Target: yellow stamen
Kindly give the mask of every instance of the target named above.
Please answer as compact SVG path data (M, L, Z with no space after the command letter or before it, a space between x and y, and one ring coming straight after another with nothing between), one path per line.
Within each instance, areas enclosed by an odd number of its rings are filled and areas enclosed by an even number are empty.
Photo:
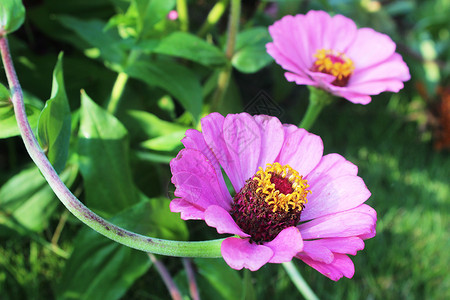
M317 60L314 63L315 70L335 76L337 80L341 80L350 76L354 69L354 65L351 59L344 54L336 51L331 50L319 49L314 56Z
M272 164L268 164L264 171L261 166L253 178L253 180L258 181L258 188L256 192L260 191L267 196L265 200L268 205L273 205L273 212L280 210L288 211L296 209L300 211L307 202L306 195L312 191L306 189L309 187L306 180L295 170L288 165L283 166L277 162ZM274 183L272 183L271 179L275 174L284 178L288 177L288 180L291 184L293 191L286 195L277 190Z

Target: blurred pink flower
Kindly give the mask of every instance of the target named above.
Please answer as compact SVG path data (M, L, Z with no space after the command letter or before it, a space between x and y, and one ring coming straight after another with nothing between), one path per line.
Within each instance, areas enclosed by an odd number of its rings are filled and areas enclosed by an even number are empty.
M172 10L168 13L167 17L168 19L173 21L177 19L178 19L178 12L176 10Z
M325 11L309 11L306 15L286 16L268 28L274 42L266 44L267 51L281 67L288 71L284 74L288 81L303 85L311 85L325 90L333 94L344 98L354 103L367 104L371 101L370 95L376 95L384 91L398 92L403 86L403 82L410 79L409 69L399 54L395 52L396 46L389 36L375 31L370 28L362 28L358 29L352 20L341 15L329 16Z
M223 116L217 113L213 113L201 119L202 132L190 128L182 141L185 147L170 163L176 198L171 201L170 207L172 212L181 212L181 219L202 219L221 234L226 233L236 235L225 239L221 246L222 256L229 266L235 269L248 268L254 272L267 263L282 263L297 257L329 278L337 280L344 276L350 278L354 275L354 266L347 254L354 254L365 247L363 240L375 236L376 212L364 203L371 195L361 178L357 176L357 167L336 153L323 156L323 144L321 138L293 125L282 124L277 118L263 115L253 116L246 113ZM229 194L222 172L222 168L235 190Z

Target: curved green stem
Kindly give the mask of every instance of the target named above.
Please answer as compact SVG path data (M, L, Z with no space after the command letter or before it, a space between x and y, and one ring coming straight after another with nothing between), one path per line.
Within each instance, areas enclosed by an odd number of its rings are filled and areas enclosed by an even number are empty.
M205 35L210 29L213 26L219 21L225 11L228 4L229 0L221 0L216 3L211 10L208 15L205 21L199 30L197 34L197 35L201 37Z
M113 87L110 99L107 106L107 111L112 114L114 115L116 113L118 106L119 103L129 77L126 73L122 72L120 72L117 77Z
M228 34L227 43L226 47L225 54L229 61L222 71L219 74L217 87L214 93L212 100L211 111L217 110L220 106L223 98L228 87L229 82L231 75L232 69L231 60L233 56L235 49L236 39L239 28L240 15L241 9L241 0L231 0L231 4L229 21L228 26Z
M305 299L310 300L317 300L319 299L312 290L302 276L295 266L292 261L283 263L282 264L290 278L299 291L304 297Z
M309 104L306 112L302 120L299 125L299 127L308 130L311 128L318 116L324 107L328 105L332 102L333 96L327 92L321 89L316 88L308 85L310 92Z
M180 29L183 31L187 32L189 29L189 25L188 10L186 0L177 0L177 11L180 24Z
M124 229L109 222L99 216L90 210L77 199L65 185L62 181L45 155L32 131L26 115L23 99L23 93L15 71L9 50L8 42L5 36L0 39L0 50L11 94L11 98L14 108L16 118L21 135L28 153L43 175L56 195L71 213L81 221L93 229L106 237L129 247L147 252L171 256L192 257L221 257L220 250L221 243L223 239L198 242L189 242L165 240L141 235Z

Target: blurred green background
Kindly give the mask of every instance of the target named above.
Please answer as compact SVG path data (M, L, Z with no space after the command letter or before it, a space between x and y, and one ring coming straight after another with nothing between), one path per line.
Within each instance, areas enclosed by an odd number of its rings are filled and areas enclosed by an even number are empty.
M218 76L227 68L225 54L229 1L187 0L188 19L168 20L167 13L176 8L176 1L144 0L26 0L26 20L21 29L8 37L18 75L26 95L27 109L34 127L52 88L52 74L60 52L64 52L60 67L71 112L71 128L66 128L68 159L58 162L62 178L75 194L96 212L122 226L142 233L169 239L200 240L218 238L217 233L202 222L183 222L168 209L169 198L173 196L168 163L182 147L179 141L186 129L196 127L199 117L209 112L217 94ZM354 278L333 282L301 262L294 262L320 299L450 299L450 233L450 42L450 1L387 1L353 0L287 1L243 1L240 25L229 85L217 110L223 114L241 112L249 109L262 92L276 104L277 112L284 123L298 124L306 108L308 97L307 88L286 82L281 68L266 54L264 44L271 40L266 28L284 15L302 13L315 9L342 14L356 21L359 27L371 27L390 36L409 67L412 78L398 94L386 93L373 97L369 106L354 105L342 99L325 109L311 131L323 138L326 153L338 152L356 164L372 195L368 202L378 213L377 233L353 259L356 269ZM27 155L14 123L10 108L1 104L0 109L0 299L168 299L169 295L157 271L145 254L111 242L84 226L61 205ZM231 270L221 259L193 259L202 299L302 299L281 265L268 264L256 272ZM185 269L180 258L159 257L169 270L184 295L189 298ZM213 25L204 22L212 8L224 9ZM120 95L118 106L108 106L114 96L113 86ZM56 77L62 94L61 77ZM7 85L2 71L0 82Z

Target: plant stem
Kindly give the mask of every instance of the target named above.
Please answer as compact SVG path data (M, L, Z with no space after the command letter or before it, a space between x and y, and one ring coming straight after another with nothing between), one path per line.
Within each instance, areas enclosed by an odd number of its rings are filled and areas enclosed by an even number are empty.
M168 289L172 299L175 300L182 300L182 296L177 286L167 269L162 262L157 259L155 255L148 253L150 260L152 261L161 277L167 288Z
M188 10L186 0L177 0L177 11L180 24L180 29L183 31L187 32L189 29L189 25Z
M11 97L14 108L16 118L21 135L28 153L43 175L58 198L74 216L93 229L108 238L132 248L153 253L172 256L193 257L220 257L220 246L223 239L197 242L189 242L165 240L141 235L133 232L128 231L109 222L99 216L90 210L77 199L65 185L62 181L45 155L32 131L26 115L23 99L23 93L15 71L9 50L8 42L5 36L0 39L0 50L12 97Z
M112 114L114 115L116 113L118 106L119 103L129 77L126 73L122 72L120 72L117 77L112 90L110 99L107 106L107 111Z
M205 21L198 32L197 35L201 37L205 35L210 29L210 28L218 22L222 16L228 4L229 0L221 0L215 4L209 13Z
M283 263L282 264L290 278L299 291L304 297L305 299L310 300L317 300L319 299L312 290L303 278L302 276L293 263L292 264L292 261Z
M308 107L306 112L302 120L299 125L299 127L308 130L311 128L318 116L324 107L331 103L333 96L327 92L323 90L310 86L308 87L310 91L310 95Z
M217 87L214 93L212 100L211 111L217 110L220 106L223 99L225 93L228 87L231 75L232 67L231 62L235 49L236 39L239 28L240 15L241 7L241 0L231 0L231 4L229 20L228 27L228 35L225 53L225 55L229 61L222 71L219 74Z

